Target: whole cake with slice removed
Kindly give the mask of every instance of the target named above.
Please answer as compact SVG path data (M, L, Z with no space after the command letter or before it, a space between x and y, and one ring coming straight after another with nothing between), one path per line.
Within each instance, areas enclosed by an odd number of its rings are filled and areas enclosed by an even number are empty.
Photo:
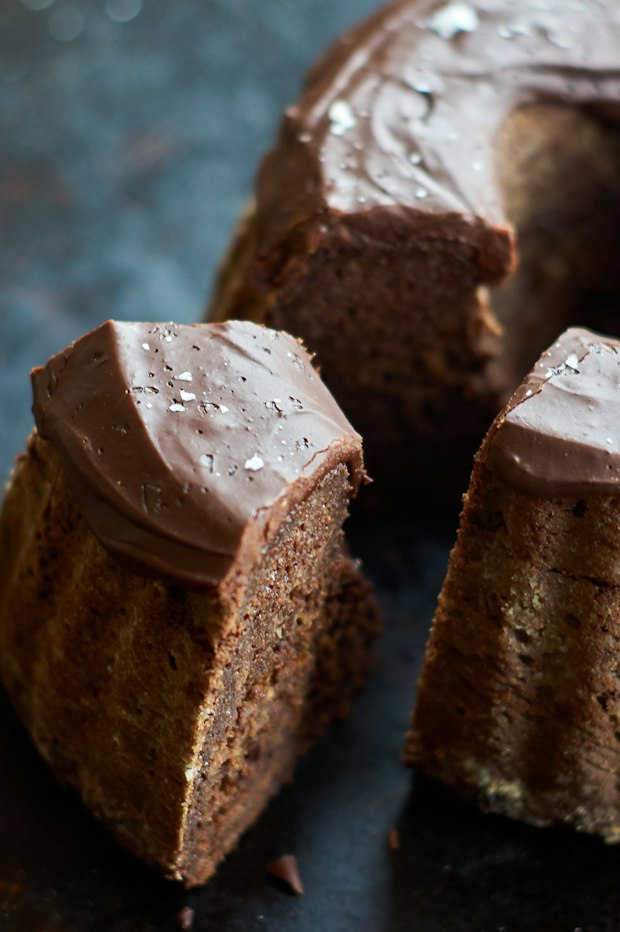
M478 455L427 650L406 753L408 762L487 809L540 825L564 824L620 841L620 653L620 341L575 328L566 332L542 357L490 429Z
M211 318L247 316L301 336L316 356L325 379L363 439L372 477L409 487L413 475L426 483L425 497L462 493L482 434L554 335L576 322L611 332L619 296L620 188L620 4L615 0L471 0L401 0L387 5L341 38L311 70L300 99L286 111L278 139L259 167L254 202L223 265Z
M343 715L368 669L379 620L369 588L346 550L342 530L350 499L365 477L360 440L319 378L302 346L291 337L247 322L186 326L107 322L33 373L36 430L10 477L0 524L0 669L4 685L39 749L61 779L77 788L87 804L124 844L169 876L190 885L204 882L292 771L294 763L333 718Z

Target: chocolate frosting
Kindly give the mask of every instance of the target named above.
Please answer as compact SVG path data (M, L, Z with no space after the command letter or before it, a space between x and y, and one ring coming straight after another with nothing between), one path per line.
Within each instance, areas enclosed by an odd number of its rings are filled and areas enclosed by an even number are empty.
M340 463L348 463L354 491L364 476L360 439L322 382L301 344L290 336L247 322L188 325L109 322L86 335L33 373L34 411L39 434L55 446L71 487L93 532L114 558L136 571L199 588L217 585L228 573L246 573L293 507L311 491L323 475Z
M620 491L620 341L585 330L576 328L566 331L554 345L543 354L532 371L494 423L479 454L480 461L518 490L545 497L583 496L598 492L616 494Z
M616 0L483 0L441 3L436 0L404 0L386 7L341 39L310 73L303 97L286 112L278 144L262 164L257 184L259 252L264 256L298 225L319 216L327 226L337 224L340 235L391 238L459 234L459 226L474 238L508 227L494 162L494 140L503 121L515 108L544 100L591 106L607 119L620 119L620 3ZM508 269L513 258L507 245L489 274L498 276Z

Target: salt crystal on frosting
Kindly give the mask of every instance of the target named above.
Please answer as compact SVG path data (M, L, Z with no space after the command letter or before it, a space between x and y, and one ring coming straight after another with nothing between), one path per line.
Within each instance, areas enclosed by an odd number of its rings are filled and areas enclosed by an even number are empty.
M245 461L244 465L244 469L252 471L256 471L262 469L264 465L264 460L258 455L256 454L249 459Z
M478 14L475 8L465 2L452 2L436 10L428 20L427 27L442 39L450 40L462 33L471 33L477 29L479 22Z
M356 125L356 119L351 106L346 100L338 99L332 102L328 110L328 115L330 122L330 131L332 135L341 136Z

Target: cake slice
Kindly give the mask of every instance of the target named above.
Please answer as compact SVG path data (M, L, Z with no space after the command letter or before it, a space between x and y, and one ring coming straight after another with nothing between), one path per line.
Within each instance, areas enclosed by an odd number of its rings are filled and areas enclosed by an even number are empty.
M432 628L406 752L409 763L487 809L538 825L568 824L612 841L620 840L620 396L620 341L572 328L543 356L492 426L477 457L458 536Z
M246 322L187 326L108 322L33 372L36 430L16 465L6 493L0 528L0 666L3 683L35 743L60 778L78 789L87 805L127 847L169 876L191 885L204 882L292 771L295 761L334 717L344 715L367 670L379 619L368 587L345 548L342 530L350 499L365 478L360 440L319 378L302 346L290 336Z

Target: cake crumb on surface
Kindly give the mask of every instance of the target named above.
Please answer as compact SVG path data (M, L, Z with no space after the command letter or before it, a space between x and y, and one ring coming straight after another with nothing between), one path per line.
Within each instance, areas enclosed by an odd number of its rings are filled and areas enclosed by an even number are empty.
M304 887L300 876L296 858L294 855L287 854L267 864L267 873L286 884L291 891L297 895L304 895Z
M179 912L176 918L179 929L184 930L188 930L192 929L194 925L195 912L190 906L184 906Z

